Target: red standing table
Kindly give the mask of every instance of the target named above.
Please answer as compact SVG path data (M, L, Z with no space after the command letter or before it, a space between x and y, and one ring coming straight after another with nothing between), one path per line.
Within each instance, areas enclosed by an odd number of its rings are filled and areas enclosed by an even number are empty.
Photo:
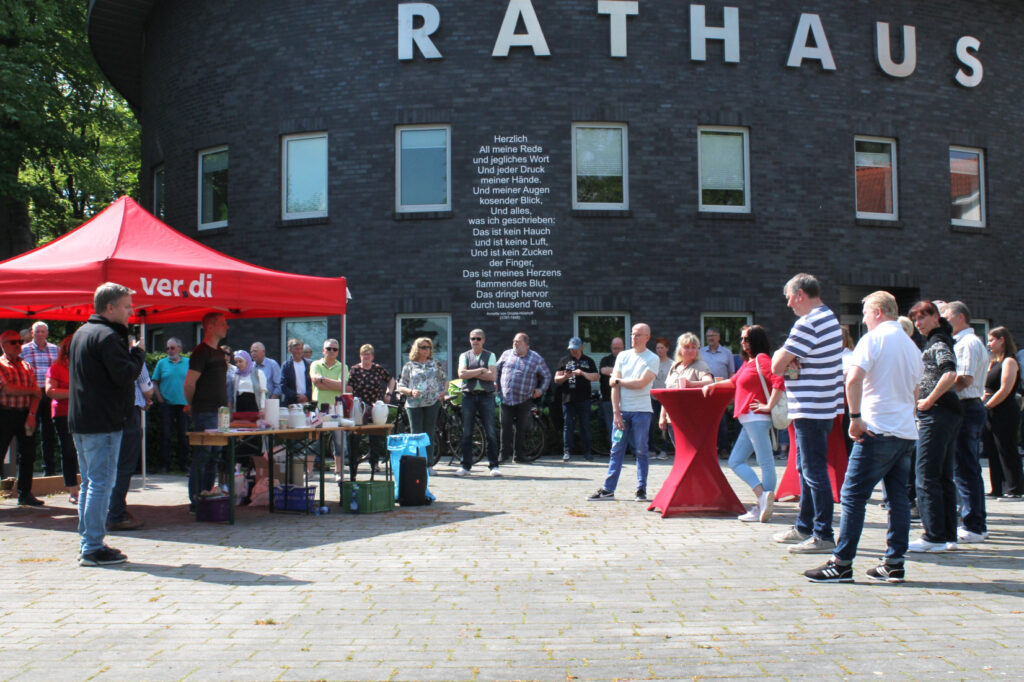
M705 397L699 388L682 389L653 389L652 394L667 410L674 431L676 450L673 466L668 478L650 504L648 511L661 510L662 516L743 514L746 510L725 478L718 460L716 443L718 423L735 394L733 388L718 388L711 396Z
M834 503L840 503L840 493L844 480L848 462L848 457L845 440L843 436L843 415L837 415L834 419L832 429L829 434L827 459L828 465L828 475L832 488ZM781 479L776 494L776 499L782 501L800 498L800 482L799 473L796 466L797 450L794 428L791 423L788 429L790 443L786 470Z

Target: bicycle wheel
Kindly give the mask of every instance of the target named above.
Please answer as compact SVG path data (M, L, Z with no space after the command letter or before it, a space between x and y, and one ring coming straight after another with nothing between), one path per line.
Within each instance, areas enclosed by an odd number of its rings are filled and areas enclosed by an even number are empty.
M600 405L592 408L590 417L591 443L591 452L593 455L606 456L610 455L610 436L606 433L600 412Z
M544 425L539 415L534 411L527 420L526 425L525 452L521 455L521 459L527 462L535 461L543 452L545 442Z
M478 419L474 424L472 439L473 449L473 462L476 463L483 459L486 449L486 440L484 430Z

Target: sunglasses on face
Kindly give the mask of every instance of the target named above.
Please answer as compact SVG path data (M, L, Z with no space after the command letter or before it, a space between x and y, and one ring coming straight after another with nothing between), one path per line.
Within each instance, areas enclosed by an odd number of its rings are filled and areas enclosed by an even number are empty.
M429 350L433 347L429 345L419 345L418 348L420 349L424 349Z
M4 340L3 343L7 344L11 344L20 346L23 345L23 341L19 339L10 339L8 340Z
M326 352L338 352L340 348L334 347L325 347L324 350Z
M470 340L473 341L481 341L484 339L481 337L470 337Z

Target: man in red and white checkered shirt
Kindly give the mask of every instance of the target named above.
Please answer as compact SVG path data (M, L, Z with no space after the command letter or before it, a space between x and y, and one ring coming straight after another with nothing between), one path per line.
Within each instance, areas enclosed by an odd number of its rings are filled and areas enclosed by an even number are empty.
M20 357L22 342L19 332L8 330L0 334L0 344L4 353L0 356L0 452L6 452L12 438L17 438L19 455L19 468L18 483L19 505L40 506L45 504L31 494L35 454L36 411L40 400L40 392L33 368Z
M43 466L44 476L56 475L55 456L57 437L55 425L51 416L51 401L42 392L44 387L47 370L55 362L58 355L58 346L48 341L48 325L42 321L36 321L32 326L32 339L28 342L23 342L21 358L31 366L35 373L37 384L41 388L41 399L36 414L37 427L36 431L42 442Z

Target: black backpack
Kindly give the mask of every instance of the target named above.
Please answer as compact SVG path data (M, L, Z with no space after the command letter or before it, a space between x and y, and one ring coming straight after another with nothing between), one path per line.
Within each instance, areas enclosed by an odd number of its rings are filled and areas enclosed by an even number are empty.
M426 495L427 485L427 462L425 458L413 455L403 455L400 460L399 469L399 487L398 502L400 506L422 506L430 503Z

